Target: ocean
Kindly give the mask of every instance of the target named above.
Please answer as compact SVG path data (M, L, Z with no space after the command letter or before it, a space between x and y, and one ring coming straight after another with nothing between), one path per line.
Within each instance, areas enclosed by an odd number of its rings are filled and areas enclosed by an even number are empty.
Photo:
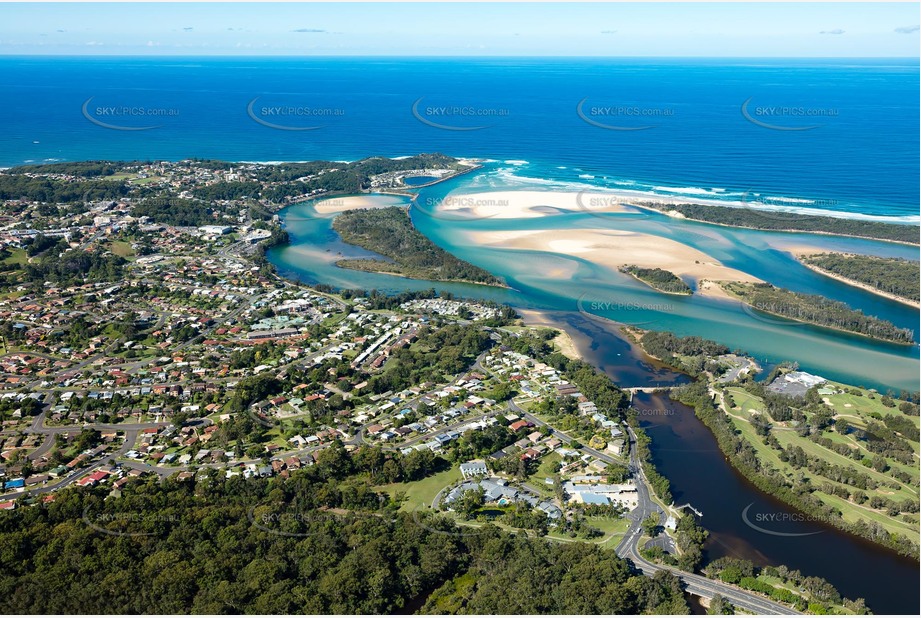
M239 161L353 160L371 156L402 156L431 151L497 161L508 182L552 183L556 186L599 187L739 205L917 223L919 202L919 63L910 59L593 59L489 58L483 59L289 58L0 57L0 166L94 159L127 160L210 158Z

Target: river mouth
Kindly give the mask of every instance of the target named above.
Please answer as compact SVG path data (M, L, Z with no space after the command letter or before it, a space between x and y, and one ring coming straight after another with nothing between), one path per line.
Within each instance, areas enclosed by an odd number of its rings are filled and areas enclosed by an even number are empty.
M747 559L759 565L780 565L829 580L846 598L863 598L875 613L917 614L919 564L827 526L792 521L797 512L756 489L732 468L720 451L712 434L690 409L656 395L636 394L635 404L647 413L639 418L650 434L656 467L671 481L676 504L688 503L705 514L700 523L712 532L705 549L708 560L728 555ZM287 225L292 245L270 249L268 257L281 274L309 283L322 283L341 288L377 289L383 292L431 289L538 310L569 333L581 356L623 387L670 386L685 383L689 378L647 358L619 333L615 321L629 323L651 317L638 309L663 300L637 284L579 265L574 279L564 280L541 274L559 265L557 259L537 254L510 261L508 254L459 242L464 223L423 218L413 213L414 225L430 239L453 254L506 279L511 289L413 280L337 268L323 248L339 241L326 220L293 220ZM712 338L755 354L763 367L794 354L809 358L800 367L846 383L917 390L917 357L914 352L808 327L782 328L769 322L759 322L737 307L685 299L669 299L677 311L663 315L649 328ZM788 258L766 248L761 233L693 225L691 229L710 234L723 233L742 250L737 259L750 258L761 277L772 269L791 273L796 265ZM758 516L777 515L790 527L778 530L804 536L774 536L745 524L746 507L750 522L759 523ZM426 189L425 195L437 199L471 178L448 181ZM619 312L592 312L584 299L617 301ZM534 222L484 220L466 225L492 229ZM894 316L918 315L905 308L893 307ZM280 213L283 218L298 213L299 205ZM573 214L553 218L562 225ZM839 294L843 291L832 286L827 289ZM868 241L852 241L868 247ZM631 225L650 225L645 220Z

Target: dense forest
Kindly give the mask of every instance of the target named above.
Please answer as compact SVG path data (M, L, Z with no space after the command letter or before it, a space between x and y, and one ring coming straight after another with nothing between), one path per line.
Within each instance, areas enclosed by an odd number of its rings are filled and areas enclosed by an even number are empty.
M459 259L439 247L414 228L407 212L398 206L389 208L353 210L339 214L333 221L333 228L347 243L359 246L389 258L392 262L371 259L345 260L338 262L340 266L355 269L394 273L413 278L446 281L466 281L500 286L499 279L482 269Z
M868 316L861 311L850 308L846 304L820 296L798 293L766 283L721 282L723 288L757 310L799 321L865 335L877 339L907 344L913 342L913 333L910 329L899 328L890 322L872 316Z
M387 172L427 168L462 169L455 158L435 153L419 155L402 159L375 157L348 163L327 161L293 162L261 167L253 172L258 182L233 182L219 183L196 189L195 196L203 199L238 199L242 197L259 197L277 204L284 203L292 198L318 192L357 193L370 189L370 176ZM221 162L206 162L216 169L228 169L228 164Z
M144 199L132 208L132 215L136 217L149 217L155 222L167 225L195 227L219 223L213 209L205 202L174 197Z
M655 289L663 292L675 294L691 294L692 290L684 281L670 271L658 268L643 268L633 265L629 265L622 268L622 271L631 275Z
M25 175L15 175L8 172L0 173L0 200L22 200L52 204L65 203L78 203L82 205L84 201L117 200L127 195L128 189L125 182L97 180L72 182L49 178L36 178Z
M49 253L25 265L23 271L23 276L26 281L39 284L50 281L57 285L70 285L102 281L119 281L122 277L122 271L127 260L110 253L97 250L92 252L88 252L74 249L59 255Z
M921 270L918 263L902 259L850 254L830 253L803 256L801 260L806 264L850 280L868 285L878 290L906 299L917 301L921 300L919 293L919 281L921 281Z
M12 168L7 171L12 174L59 174L92 178L110 176L118 173L124 164L110 161L83 161L79 162L65 162L25 165Z
M699 368L695 372L693 360L709 359L729 352L729 348L722 344L696 336L679 337L670 332L664 331L647 331L642 333L642 346L646 353L666 363L679 366L688 370L693 374L699 373Z
M755 209L696 204L663 205L650 203L645 205L664 211L676 211L691 219L731 226L765 230L817 232L903 242L918 245L919 241L918 226L893 224L831 217L784 213L782 219L773 214L766 214Z
M450 519L429 514L397 512L398 504L372 489L371 476L379 458L348 454L340 444L318 452L316 465L298 471L287 480L227 478L215 471L200 474L198 479L136 479L108 498L109 488L70 488L59 493L53 502L0 512L0 609L4 613L176 614L180 613L341 614L438 613L529 614L688 614L677 577L665 572L646 578L613 552L580 543L555 544L525 535L511 535L490 524L464 535Z

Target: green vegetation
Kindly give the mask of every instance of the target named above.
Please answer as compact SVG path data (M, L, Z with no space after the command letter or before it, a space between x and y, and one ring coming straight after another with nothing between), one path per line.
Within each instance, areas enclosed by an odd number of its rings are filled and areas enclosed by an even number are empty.
M139 613L380 614L407 613L422 605L422 613L641 614L688 614L678 579L667 571L647 579L613 552L582 543L554 543L484 525L470 536L446 517L398 512L396 503L371 488L370 470L338 445L320 452L315 465L298 471L288 479L227 479L218 471L203 472L198 480L137 480L122 487L120 496L106 498L110 488L67 488L52 502L0 513L0 549L5 567L0 574L0 608L5 613Z
M194 200L183 199L175 197L145 199L132 208L132 215L136 217L146 216L158 223L171 225L195 227L217 223L216 213L207 203Z
M416 481L393 483L377 486L374 490L386 493L397 503L401 503L400 510L409 512L430 507L438 493L450 485L461 480L462 476L458 466L453 466L445 470Z
M671 334L645 333L639 341L656 345L666 349L700 354L666 357L667 361L699 378L696 382L672 390L670 397L694 408L696 415L714 433L721 450L734 467L756 486L815 519L883 545L907 556L918 557L917 537L919 504L916 486L919 480L916 468L918 407L905 392L899 404L890 394L879 398L868 390L836 385L841 394L820 396L816 387L808 391L804 400L766 391L765 386L746 377L741 388L711 384L719 365L706 350L719 350L719 344L695 338L680 338ZM716 403L712 389L719 388Z
M375 157L349 163L327 161L293 162L267 166L255 171L256 180L266 185L258 188L251 183L220 183L197 190L196 196L205 199L235 199L243 196L263 199L276 204L285 203L293 198L320 193L358 193L370 189L370 176L393 171L430 168L461 170L466 168L460 165L455 158L436 153L419 155L402 159ZM227 170L235 164L218 161L195 161L196 166L209 166L215 169Z
M38 260L25 265L23 272L25 280L34 283L40 284L47 281L60 285L101 281L119 281L122 277L122 271L125 260L118 256L98 251L90 253L78 250L70 250L59 257L55 255L46 255Z
M455 257L439 247L414 228L407 212L399 207L379 209L364 209L345 212L337 216L333 222L333 227L345 242L370 250L393 260L389 262L381 260L350 260L338 262L340 266L361 270L368 270L394 273L412 278L442 281L465 281L500 286L501 281L486 271Z
M418 339L413 345L395 350L384 367L384 371L370 379L369 387L374 392L399 391L424 382L443 382L446 376L453 376L463 371L472 364L478 355L493 345L487 333L474 326L450 325L436 330L424 329L419 332Z
M110 176L119 176L118 172L124 164L107 161L83 161L81 162L65 162L41 164L25 165L12 168L6 173L15 174L63 174L90 178Z
M669 332L663 331L643 331L631 329L627 331L638 340L646 353L660 360L665 363L695 375L703 371L709 359L729 352L729 348L721 344L695 336L679 337Z
M898 489L901 485L894 477L885 485L877 485L866 472L862 472L855 466L836 462L833 451L812 450L811 457L795 448L784 447L783 442L789 443L789 431L770 432L771 424L761 424L762 430L753 425L763 438L756 439L753 435L740 431L733 417L722 412L712 400L705 379L672 391L673 398L694 408L696 414L713 432L722 451L737 469L763 491L771 494L816 519L889 547L905 555L918 557L917 531L910 536L889 531L870 510L852 511L852 517L844 518L842 507L822 500L827 491L836 496L840 490L847 492L845 496L859 502L867 493L861 486L868 488L885 487L890 483ZM917 497L896 505L895 515L904 510L910 517L918 512ZM798 429L806 436L813 436L820 441L823 432L807 422ZM779 452L771 458L765 457L764 450L754 446L763 442ZM805 475L805 470L816 474L815 479ZM885 507L886 502L879 502L879 508ZM780 466L781 460L790 466Z
M689 295L693 292L690 287L682 280L670 271L658 268L643 268L633 265L622 267L622 271L631 275L655 289L665 293Z
M23 200L50 204L69 203L78 203L82 206L84 201L115 200L125 196L128 191L127 186L122 182L96 180L90 181L70 181L44 177L40 178L25 175L15 174L12 169L0 174L0 200Z
M866 390L840 386L842 393L822 397L810 390L804 402L766 391L760 384L745 382L743 386L726 388L726 404L736 429L755 447L762 462L779 470L788 478L795 481L802 471L809 471L814 495L840 511L845 522L854 524L862 518L878 523L892 534L916 536L918 529L918 493L919 474L913 457L918 448L918 418L881 404L880 399Z
M816 232L902 242L918 245L918 226L891 224L831 217L784 213L783 218L779 220L775 215L763 213L755 209L694 204L663 205L650 203L645 205L664 211L676 211L690 219L730 226L764 230L785 231Z
M921 281L921 270L918 263L903 259L839 253L825 253L800 257L805 264L855 282L867 285L877 290L909 300L919 301L919 281Z
M906 344L913 343L913 334L911 330L897 327L892 323L851 308L842 302L831 300L821 296L798 293L766 283L721 282L721 286L729 293L757 310L802 322L864 335L876 339Z
M840 593L828 582L822 578L803 576L798 570L791 571L785 566L776 566L758 567L747 560L729 557L724 557L713 561L704 568L704 573L712 579L718 579L726 583L737 585L744 589L759 592L779 602L792 604L797 611L807 611L812 614L849 613L864 615L869 613L863 598L852 601L841 597Z

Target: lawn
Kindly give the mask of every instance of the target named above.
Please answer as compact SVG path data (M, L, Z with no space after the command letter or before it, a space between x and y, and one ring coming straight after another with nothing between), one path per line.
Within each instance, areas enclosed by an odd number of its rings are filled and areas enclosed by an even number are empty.
M591 544L596 544L606 549L613 549L619 543L629 527L630 520L623 518L599 517L586 517L586 522L593 527L602 531L603 535L595 539L587 540L583 538L572 538L567 535L555 533L552 529L546 536L547 539L566 542L583 542Z
M401 506L400 510L408 512L423 507L430 508L433 500L442 489L462 479L459 467L453 466L448 470L441 472L421 480L405 483L394 483L375 487L376 491L384 492L393 497L399 492L404 492L407 498Z
M135 253L130 243L125 241L113 241L109 244L109 248L113 254L123 258L133 257Z
M553 486L546 483L545 479L552 476L558 468L558 464L562 462L562 458L557 452L551 452L545 456L540 460L540 464L536 472L529 477L528 482L536 489L546 496L553 496L554 491Z
M28 259L28 255L25 250L17 248L8 248L10 255L1 261L4 264L13 264L22 265L27 263Z
M781 429L775 422L772 433L784 447L797 446L803 449L809 458L823 460L835 465L852 468L868 475L881 485L875 490L866 490L869 496L877 495L897 501L918 498L917 481L917 470L889 459L889 464L897 469L905 470L912 476L913 484L900 484L900 489L893 490L887 486L896 480L889 474L879 472L864 466L858 461L834 452L798 435L795 431ZM846 521L853 522L859 519L877 522L891 532L906 534L910 537L917 535L918 525L902 521L900 517L891 517L886 514L816 490L813 494L824 502L841 510ZM893 409L882 405L879 400L847 394L829 396L836 412L844 412L855 417L850 419L853 425L865 425L870 413L893 414ZM791 480L797 472L788 464L780 460L777 451L765 445L748 421L731 417L732 423L755 449L763 464L776 468ZM743 408L730 410L735 417L750 418L749 409L763 410L762 401L739 388L728 388L736 404ZM842 435L834 431L826 431L823 435L834 442L858 447L863 455L869 457L873 456L862 443L855 440L852 435ZM804 470L816 486L829 480ZM851 487L832 482L834 486L839 486L851 491ZM844 408L844 403L849 403L852 407Z

